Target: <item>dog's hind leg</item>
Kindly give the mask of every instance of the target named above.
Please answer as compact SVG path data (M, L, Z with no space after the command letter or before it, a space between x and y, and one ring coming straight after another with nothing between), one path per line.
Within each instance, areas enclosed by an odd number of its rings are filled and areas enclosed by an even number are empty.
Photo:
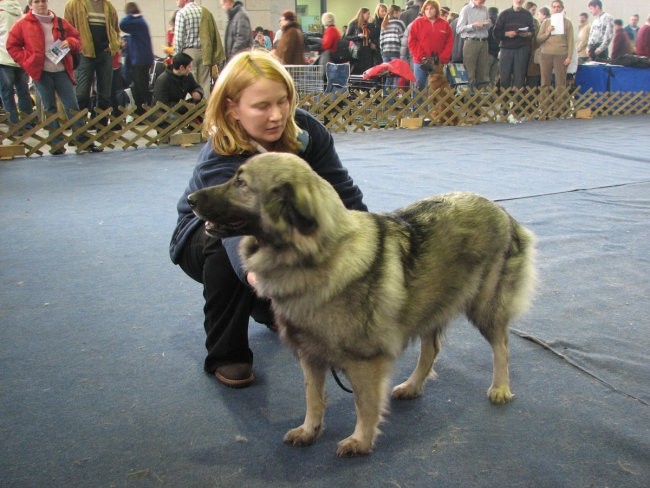
M488 391L488 396L491 402L497 404L508 403L514 396L510 389L509 374L509 334L508 329L511 321L526 310L530 302L536 279L534 260L535 251L534 246L535 236L511 218L511 239L504 263L495 262L482 281L482 286L477 295L467 308L466 315L478 328L491 345L493 353L493 381Z
M345 373L352 385L355 400L356 424L353 434L338 443L337 456L346 457L369 454L372 450L376 437L379 432L378 427L387 402L388 388L394 359L384 356L380 356L373 359L357 361L345 365Z
M420 353L416 367L406 381L394 387L392 393L392 399L412 399L422 395L424 384L429 377L433 375L433 365L436 357L440 350L440 334L437 329L431 332L420 336Z
M509 374L509 343L508 329L510 318L506 306L497 307L492 304L499 302L499 297L494 294L492 299L479 298L467 309L467 316L489 343L492 349L493 365L493 371L492 382L487 393L491 402L497 404L505 404L514 397L510 389Z
M508 326L506 321L488 330L481 329L482 333L490 343L493 353L493 374L492 383L487 392L489 400L495 404L503 404L509 402L514 396L510 389L509 372L509 367Z
M327 368L313 365L303 358L300 361L303 372L306 402L306 412L304 421L302 425L288 431L284 437L284 442L296 446L304 446L312 444L317 437L321 434L323 427L323 422L326 403L324 390Z

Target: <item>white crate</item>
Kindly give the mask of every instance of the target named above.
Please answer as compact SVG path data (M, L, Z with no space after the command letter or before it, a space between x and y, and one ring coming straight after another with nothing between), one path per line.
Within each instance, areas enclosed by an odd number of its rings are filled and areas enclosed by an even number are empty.
M319 64L314 65L285 65L285 67L292 77L297 91L300 94L313 93L321 93L324 89L324 77L323 66Z

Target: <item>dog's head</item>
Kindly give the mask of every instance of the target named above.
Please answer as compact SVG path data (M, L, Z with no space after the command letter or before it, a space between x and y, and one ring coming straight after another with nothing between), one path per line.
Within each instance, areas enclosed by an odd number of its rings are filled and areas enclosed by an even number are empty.
M281 247L293 241L299 236L307 236L317 231L321 223L322 210L317 202L324 200L338 201L341 206L340 199L333 188L319 176L300 157L287 153L264 153L251 158L240 167L232 179L221 185L205 188L188 195L188 202L197 216L205 222L206 233L219 237L250 235L256 237L259 242Z

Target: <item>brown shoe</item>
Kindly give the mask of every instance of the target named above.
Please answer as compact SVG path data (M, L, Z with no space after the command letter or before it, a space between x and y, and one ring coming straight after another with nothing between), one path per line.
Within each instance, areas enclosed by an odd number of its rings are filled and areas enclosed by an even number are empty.
M217 368L214 373L215 378L220 382L225 385L232 388L243 388L252 384L255 379L252 369L252 365L248 363L232 363L223 365Z

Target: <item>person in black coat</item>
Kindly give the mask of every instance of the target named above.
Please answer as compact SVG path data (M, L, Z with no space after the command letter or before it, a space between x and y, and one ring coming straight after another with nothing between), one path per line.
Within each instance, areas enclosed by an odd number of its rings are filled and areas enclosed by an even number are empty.
M193 58L185 53L179 53L174 56L172 65L165 70L156 80L154 85L153 96L154 103L161 102L170 107L172 107L182 100L187 99L189 103L195 104L201 101L204 96L203 90L191 73ZM177 115L187 112L187 107L180 107L177 112L169 115L170 122L176 119ZM163 123L159 125L164 128L169 123Z

